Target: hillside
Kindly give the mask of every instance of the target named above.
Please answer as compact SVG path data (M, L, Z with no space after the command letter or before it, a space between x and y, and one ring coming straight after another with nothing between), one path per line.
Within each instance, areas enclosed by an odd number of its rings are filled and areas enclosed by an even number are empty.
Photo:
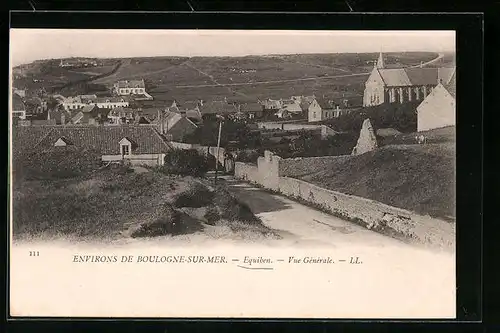
M27 67L24 72L25 78L15 79L15 85L34 85L57 86L84 79L96 85L102 85L104 91L118 80L144 78L149 92L155 99L153 105L162 105L171 100L185 101L198 99L215 100L226 97L238 100L252 100L268 98L284 98L294 95L325 95L333 97L345 97L362 95L367 74L371 69L378 53L346 54L307 54L235 57L166 57L105 59L107 63L121 61L121 66L115 71L106 76L106 69L95 68L68 70L55 66L55 61L48 61L32 68ZM411 52L407 53L385 53L387 67L411 66L436 58L437 54L430 52ZM34 79L43 81L37 82L30 82ZM92 76L101 73L101 77Z
M426 134L431 138L427 145L407 144L395 144L397 140L381 149L334 163L324 170L301 177L302 179L332 190L376 200L390 205L433 216L451 220L455 219L455 142L445 140L455 128L437 130L436 140L433 144L432 131ZM402 135L398 140L410 142L410 138L414 139L414 135Z

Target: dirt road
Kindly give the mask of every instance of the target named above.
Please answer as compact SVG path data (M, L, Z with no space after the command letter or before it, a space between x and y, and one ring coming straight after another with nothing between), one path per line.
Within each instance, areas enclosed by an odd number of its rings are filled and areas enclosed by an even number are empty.
M292 239L297 243L304 243L342 247L351 246L367 248L374 247L391 247L408 250L417 249L418 247L372 231L348 221L338 218L279 195L274 195L245 183L226 177L226 182L230 185L230 189L239 200L247 204L254 213L261 218L265 225L276 230L285 239Z

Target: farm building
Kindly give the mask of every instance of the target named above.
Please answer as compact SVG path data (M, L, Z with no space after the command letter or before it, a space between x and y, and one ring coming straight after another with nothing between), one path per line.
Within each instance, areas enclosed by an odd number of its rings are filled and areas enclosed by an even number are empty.
M456 121L455 115L456 107L456 91L455 74L448 85L438 84L417 108L417 131L423 131L455 125Z
M415 101L424 100L427 96L439 83L448 84L455 71L455 67L443 68L397 68L387 69L385 65L382 53L380 53L378 60L365 84L363 100L363 106L373 106L388 103L403 103Z

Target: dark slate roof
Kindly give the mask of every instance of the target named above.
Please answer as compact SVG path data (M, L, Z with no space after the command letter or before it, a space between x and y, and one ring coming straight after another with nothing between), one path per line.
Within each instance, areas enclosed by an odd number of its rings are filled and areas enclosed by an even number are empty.
M397 68L395 69L378 69L380 75L386 86L410 86L412 85L409 78L407 74L403 68Z
M124 80L116 82L116 86L119 88L144 88L145 86L144 80Z
M186 101L184 102L178 104L178 105L181 109L192 110L196 109L198 107L199 103L196 101Z
M69 126L65 127L59 126L54 126L50 132L39 142L36 148L40 150L46 150L51 149L59 138L63 137L71 141L75 147L86 149L95 149L104 155L120 155L120 148L119 141L126 137L137 145L131 153L138 154L143 154L164 153L170 150L170 147L159 134L156 130L154 126L144 125L137 126L131 125L124 125L122 126Z
M213 101L205 103L200 107L201 114L222 114L235 113L238 111L235 106L223 101Z
M182 117L182 118L175 122L175 124L165 133L169 135L170 135L175 139L180 139L185 135L191 133L196 130L197 127L192 121L185 117Z
M444 84L448 82L455 70L454 67L436 68L424 68L415 67L411 68L380 69L378 71L386 86L411 86L416 85L420 86L427 85L436 85L441 82Z
M260 104L256 102L249 102L251 103L246 103L241 105L240 107L240 111L243 112L256 112L263 111L263 106Z
M326 99L322 98L316 98L316 100L320 106L323 110L327 109L331 109L335 107L334 106L333 103Z
M12 110L14 111L18 111L25 110L25 106L21 96L15 93L13 93L12 96Z

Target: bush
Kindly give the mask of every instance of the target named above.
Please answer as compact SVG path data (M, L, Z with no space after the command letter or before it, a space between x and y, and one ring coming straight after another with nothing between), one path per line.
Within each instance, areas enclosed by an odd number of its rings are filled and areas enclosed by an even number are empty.
M37 179L59 179L70 178L88 173L99 168L101 163L101 155L97 152L89 150L71 149L64 147L56 147L58 148L45 152L36 152L28 154L18 155L13 159L13 167L16 178Z
M218 187L216 191L213 201L218 208L220 213L220 218L226 219L232 221L236 220L244 222L261 223L260 219L255 216L249 207L245 204L240 202L228 192L228 190L222 187Z
M166 154L164 161L164 166L160 169L164 172L170 174L176 174L185 176L189 175L198 177L203 175L209 170L209 166L208 161L206 157L199 154L196 150L192 149L188 150L175 149Z
M184 192L179 193L174 200L174 207L190 207L197 208L205 206L211 204L214 194L208 188L203 185L198 183L194 183L194 185Z
M175 210L171 206L165 205L162 212L160 217L155 220L151 222L143 222L129 235L134 238L137 237L151 237L165 235L169 235L178 234L183 231L183 226L181 217L181 213Z
M214 206L209 206L206 211L204 215L204 217L209 225L215 225L217 221L221 218L219 213L216 207Z

